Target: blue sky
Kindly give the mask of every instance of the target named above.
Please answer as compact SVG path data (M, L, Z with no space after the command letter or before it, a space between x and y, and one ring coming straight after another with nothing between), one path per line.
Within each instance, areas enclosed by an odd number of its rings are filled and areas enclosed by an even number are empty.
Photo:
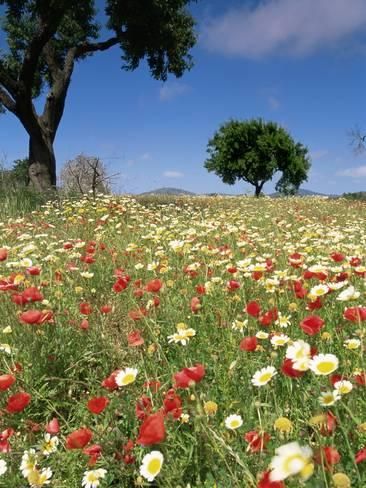
M192 5L191 9L198 22L199 42L193 51L195 67L178 80L171 76L166 84L151 79L144 63L133 73L122 72L119 48L98 54L76 66L69 92L64 117L57 136L55 147L58 167L81 152L103 158L112 173L119 172L114 188L120 192L137 193L164 186L173 186L197 192L216 192L239 193L248 192L253 189L243 181L231 186L223 184L219 178L204 169L207 143L219 126L230 118L244 119L258 117L276 121L288 129L294 138L308 146L312 156L312 168L304 188L326 193L366 190L366 153L356 156L350 145L349 130L356 126L366 129L365 102L366 70L366 0L266 0L260 1L206 0ZM13 115L0 116L0 154L10 162L27 154L27 135ZM264 192L273 191L274 183L266 183Z

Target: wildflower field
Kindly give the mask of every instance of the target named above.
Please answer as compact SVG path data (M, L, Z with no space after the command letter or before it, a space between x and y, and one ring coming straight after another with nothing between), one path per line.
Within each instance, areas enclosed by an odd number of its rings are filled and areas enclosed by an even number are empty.
M167 488L229 488L366 487L366 366L365 357L366 289L366 205L342 200L310 199L192 198L139 200L101 196L97 198L51 203L21 217L1 215L0 233L0 486L14 488L36 487L77 488L153 486Z

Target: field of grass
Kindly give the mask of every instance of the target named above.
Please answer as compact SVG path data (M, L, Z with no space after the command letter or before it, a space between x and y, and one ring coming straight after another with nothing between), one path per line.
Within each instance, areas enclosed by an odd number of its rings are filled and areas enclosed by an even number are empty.
M366 374L365 353L366 291L366 204L324 199L182 198L141 200L100 196L95 200L67 200L46 205L20 216L17 205L3 209L0 232L0 486L16 488L47 486L56 488L153 486L165 488L299 488L366 488Z

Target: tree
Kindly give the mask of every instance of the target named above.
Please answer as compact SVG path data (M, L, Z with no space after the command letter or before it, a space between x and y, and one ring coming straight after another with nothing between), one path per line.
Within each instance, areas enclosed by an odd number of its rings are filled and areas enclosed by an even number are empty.
M0 191L5 192L11 190L15 190L27 186L29 182L28 171L29 162L27 158L22 159L14 160L12 168L8 169L0 161Z
M238 180L243 180L255 187L255 196L259 196L265 183L273 178L274 174L279 171L282 175L276 186L276 190L284 194L295 194L301 183L307 179L307 175L310 165L307 148L300 143L295 143L291 136L284 129L274 122L266 122L261 119L253 119L247 121L231 120L221 126L208 143L207 151L210 157L205 161L204 166L209 172L213 172L221 178L224 183L233 184Z
M45 191L56 184L56 163L53 145L64 110L66 98L75 64L98 52L105 51L118 45L122 52L122 68L130 71L136 69L145 58L153 78L165 81L169 72L179 77L193 65L189 51L195 43L194 21L186 7L193 0L105 0L104 7L107 20L106 28L114 34L105 40L100 39L101 27L97 20L95 0L52 0L0 0L0 6L4 5L4 14L1 18L3 33L7 40L8 49L0 52L0 112L7 110L17 117L29 136L29 175L31 184L40 191ZM47 90L43 110L37 114L34 101Z
M82 194L88 193L90 190L94 196L98 193L111 193L111 181L116 175L109 175L106 166L101 159L95 157L91 157L81 154L74 159L67 162L62 169L60 177L62 187L67 193Z
M351 141L351 145L352 145L356 154L358 155L364 152L366 148L366 133L362 132L360 128L357 125L356 127L350 130L348 135L349 135Z

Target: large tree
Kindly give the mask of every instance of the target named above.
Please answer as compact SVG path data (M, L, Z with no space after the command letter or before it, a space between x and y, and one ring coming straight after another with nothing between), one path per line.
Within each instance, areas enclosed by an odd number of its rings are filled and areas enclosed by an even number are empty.
M7 49L0 52L0 112L7 110L17 117L29 135L29 175L31 184L42 192L56 185L56 164L53 144L64 110L65 102L75 63L95 53L119 46L122 53L122 67L126 70L135 70L142 59L146 60L153 78L165 81L170 72L178 77L193 65L189 52L195 42L194 21L187 9L190 0L105 0L104 7L107 20L106 30L110 31L110 36L100 40L101 29L94 0L0 0L2 34L7 40ZM43 110L38 114L34 102L44 92L46 92Z
M277 183L276 189L283 194L295 194L301 183L307 180L307 175L310 165L307 148L300 143L296 143L285 129L273 122L266 122L262 119L252 119L247 121L231 120L221 126L208 143L207 151L210 157L205 161L205 166L208 171L213 172L220 177L224 183L233 184L238 180L243 180L255 187L255 195L259 196L265 183L273 178L276 172L282 172L280 179Z

